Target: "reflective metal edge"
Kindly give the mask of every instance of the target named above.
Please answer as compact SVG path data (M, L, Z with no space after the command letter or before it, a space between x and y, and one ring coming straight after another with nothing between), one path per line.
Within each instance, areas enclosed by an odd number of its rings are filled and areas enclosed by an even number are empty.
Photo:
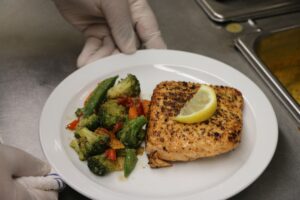
M280 100L292 115L295 119L299 126L300 124L300 107L298 104L291 96L288 92L276 78L272 74L268 68L267 68L256 54L254 50L254 46L256 41L260 38L273 33L300 27L300 25L295 25L290 27L286 27L274 30L259 32L250 33L240 37L234 40L235 47L237 47L260 76L271 89L272 91Z
M208 4L207 3L206 1L199 0L195 0L205 12L213 21L219 22L223 22L227 21L224 17L224 16L215 12L212 7Z
M300 10L300 3L299 5L284 7L280 7L272 9L268 9L255 12L252 12L241 15L236 14L231 12L231 14L226 15L219 13L215 11L207 0L195 0L206 13L213 21L219 22L238 21L245 21L249 19L256 19L266 17L274 16L276 15L289 13L294 12Z

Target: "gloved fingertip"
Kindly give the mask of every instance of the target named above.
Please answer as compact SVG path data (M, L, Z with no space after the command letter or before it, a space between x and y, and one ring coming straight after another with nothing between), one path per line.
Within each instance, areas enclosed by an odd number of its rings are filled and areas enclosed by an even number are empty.
M77 64L77 68L81 68L88 64L87 59L88 61L89 56L87 55L84 54L86 53L81 53L78 58L77 61L76 66Z
M133 30L131 33L127 35L125 34L121 34L114 37L116 41L117 46L120 51L121 52L127 54L131 54L135 53L140 46L140 42L137 36Z
M167 45L166 44L160 35L157 35L153 37L144 44L147 49L167 49Z
M77 68L80 68L84 66L84 63L79 59L77 59L77 63L76 64Z
M128 54L132 54L136 52L137 48L137 44L136 46L135 42L129 42L124 44L123 44L119 46L119 50L120 49L122 53Z
M117 49L115 49L112 53L112 55L119 54L121 52Z

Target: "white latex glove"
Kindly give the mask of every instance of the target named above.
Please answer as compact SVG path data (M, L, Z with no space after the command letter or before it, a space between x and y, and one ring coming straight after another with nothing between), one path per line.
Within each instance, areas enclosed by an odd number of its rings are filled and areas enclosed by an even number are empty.
M47 164L40 160L23 151L16 148L0 144L0 194L1 200L57 200L58 196L57 192L53 191L45 191L37 189L31 188L27 188L23 185L18 182L17 178L21 177L34 176L43 176L49 173L51 169Z
M73 25L78 29L83 32L86 41L82 51L77 61L78 67L81 67L100 58L119 52L129 54L133 53L142 45L147 48L167 48L161 36L155 16L146 0L54 0L61 14Z

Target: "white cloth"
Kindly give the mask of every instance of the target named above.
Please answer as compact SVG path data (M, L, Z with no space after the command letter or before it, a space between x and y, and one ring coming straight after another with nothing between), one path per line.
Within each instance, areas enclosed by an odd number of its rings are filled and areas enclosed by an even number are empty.
M34 176L28 177L23 177L17 178L17 182L18 182L28 189L36 189L48 191L51 190L60 191L64 189L65 187L65 185L63 181L57 173L49 173L48 175L44 176L32 177Z
M43 173L36 173L37 174L42 174L39 176L28 176L24 175L19 178L14 179L18 185L22 185L24 189L20 188L16 184L17 190L12 190L17 192L13 194L12 191L6 191L8 190L1 191L0 187L0 193L4 199L13 199L9 197L16 196L16 193L21 196L25 199L40 200L38 199L45 200L43 199L52 200L57 200L58 196L57 192L63 190L66 186L63 181L57 173L55 173L53 169L45 170L44 168L40 171L51 171L48 174L43 176ZM27 160L32 158L33 160L32 162L34 166L38 166L39 162L29 155L22 151L6 146L1 146L4 143L0 135L0 148L3 152L0 152L0 156L2 159L4 153L4 158L6 157L5 155L12 155L16 156L21 154L21 158L27 157ZM0 185L10 185L9 181L5 180L0 180ZM5 168L2 169L0 165L0 177L2 177L1 172L5 174ZM20 161L21 163L25 161ZM19 163L14 163L17 165ZM5 192L4 194L1 192ZM27 192L24 191L27 190ZM9 164L9 159L8 162Z
M38 176L32 177L34 176L27 177L23 177L17 178L17 182L18 182L28 189L36 189L48 191L51 190L60 191L64 189L66 185L65 184L59 175L52 169L51 171L52 172L45 176ZM3 144L4 142L0 135L0 144Z

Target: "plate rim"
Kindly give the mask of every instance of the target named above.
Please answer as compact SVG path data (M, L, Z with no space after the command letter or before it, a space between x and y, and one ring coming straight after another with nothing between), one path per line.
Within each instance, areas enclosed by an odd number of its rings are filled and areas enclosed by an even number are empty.
M101 59L87 65L87 66L75 71L68 76L52 91L45 104L42 111L39 124L40 140L43 151L47 159L68 185L84 195L91 198L95 198L95 196L81 188L75 183L69 181L69 177L66 177L59 167L54 163L53 156L54 150L49 149L45 136L45 126L49 107L55 98L66 83L79 78L84 74L99 70L99 63L112 63L117 62L114 60L122 60L122 62L134 63L144 65L149 64L154 65L158 63L178 66L180 64L176 64L178 58L188 58L192 60L205 60L211 63L221 65L225 69L235 73L238 77L234 77L245 81L253 87L266 105L265 106L271 116L267 122L274 126L271 127L273 134L272 146L268 150L268 157L261 160L264 163L259 163L260 165L259 169L256 168L255 174L248 178L247 183L243 182L244 184L238 183L239 187L231 192L223 192L223 195L217 194L211 196L209 194L204 194L205 198L221 199L230 197L238 193L243 190L255 181L264 171L269 164L274 155L277 146L278 138L278 125L275 113L269 100L259 87L245 75L232 67L215 59L206 56L182 51L170 50L141 50L132 55L127 55L121 54L115 55ZM116 193L112 196L108 195L100 198L105 198L124 199L124 196ZM199 194L189 196L185 199L199 199ZM106 68L107 73L115 72L117 68L112 69ZM130 196L131 199L138 199L141 197L133 196L135 197ZM137 58L148 58L141 61L137 61ZM253 151L247 160L247 161L253 157ZM100 191L107 188L102 187ZM122 67L124 68L129 67L133 65ZM56 144L58 149L60 144ZM238 180L234 180L236 185ZM170 57L177 58L175 59L170 59ZM224 181L226 186L227 179ZM157 198L161 200L166 198ZM152 198L144 198L148 200ZM189 64L185 65L189 67ZM105 76L102 73L101 76ZM211 189L207 190L211 192Z

